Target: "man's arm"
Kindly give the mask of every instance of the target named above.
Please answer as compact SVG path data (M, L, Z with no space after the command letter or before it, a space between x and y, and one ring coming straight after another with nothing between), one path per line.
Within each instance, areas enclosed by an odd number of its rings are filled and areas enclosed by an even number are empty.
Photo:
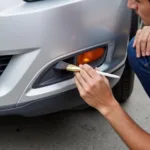
M121 107L117 101L115 99L113 95L109 84L107 79L103 76L98 75L94 69L87 65L83 65L85 66L79 66L83 69L80 73L76 73L75 77L75 81L80 94L83 99L91 106L95 108L104 116L119 135L126 144L131 150L150 150L150 134L149 134L140 128L129 116Z
M129 148L129 149L134 150L150 150L150 135L139 127L129 116L121 107L119 104L115 104L117 105L112 108L112 110L106 115L103 116L108 120L111 125L119 135Z

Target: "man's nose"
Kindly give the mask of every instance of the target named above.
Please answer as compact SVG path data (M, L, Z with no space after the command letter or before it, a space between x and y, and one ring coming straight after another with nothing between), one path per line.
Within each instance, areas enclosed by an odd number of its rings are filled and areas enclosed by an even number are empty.
M127 3L128 7L128 8L132 9L137 10L137 5L135 0L128 0L128 5Z

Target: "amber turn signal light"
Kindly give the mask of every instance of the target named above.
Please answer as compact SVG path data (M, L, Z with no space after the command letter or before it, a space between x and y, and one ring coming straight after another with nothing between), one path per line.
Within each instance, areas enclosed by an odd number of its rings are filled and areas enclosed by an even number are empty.
M96 60L100 58L104 55L104 48L97 48L92 50L91 50L87 52L81 54L77 56L77 65L89 63Z

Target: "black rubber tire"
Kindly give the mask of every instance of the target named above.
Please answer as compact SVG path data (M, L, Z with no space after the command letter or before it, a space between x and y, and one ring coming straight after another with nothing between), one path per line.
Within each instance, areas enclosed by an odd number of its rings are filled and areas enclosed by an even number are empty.
M122 103L126 101L127 99L128 101L128 99L132 93L134 84L134 75L135 77L134 73L131 68L129 64L128 59L126 61L126 65L122 76L120 80L115 86L113 89L113 93L118 102ZM138 17L134 11L132 14L132 22L131 26L130 39L135 36L136 32L138 28Z
M134 83L134 75L135 77L134 73L131 68L128 62L129 61L126 61L126 65L122 76L120 80L113 89L113 93L118 102L121 103L125 102L130 96L132 94Z

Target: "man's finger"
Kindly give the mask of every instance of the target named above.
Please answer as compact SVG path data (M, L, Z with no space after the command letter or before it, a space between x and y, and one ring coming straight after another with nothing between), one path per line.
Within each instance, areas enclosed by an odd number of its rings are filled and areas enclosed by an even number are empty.
M80 67L82 70L81 69L80 73L82 77L85 81L86 82L90 84L91 82L91 78L88 73L84 70L83 65L80 65Z
M138 30L136 34L134 42L133 47L136 47L136 54L138 58L141 56L140 47L139 41L139 37L141 33L142 30Z
M75 82L78 90L80 94L80 96L83 92L83 89L79 82L77 78L75 76L74 80L75 78Z
M149 52L146 53L147 44L148 40L149 32L148 33L147 28L144 28L141 36L141 46L142 56L146 56L145 55L149 56Z
M75 75L78 81L82 88L88 87L87 86L87 84L79 72L77 72L76 75Z
M134 39L133 48L137 47L136 46L136 38Z
M141 33L136 39L136 54L138 58L141 56L141 39L140 35L141 37Z
M90 74L88 75L93 78L97 77L98 74L96 72L92 67L86 64L84 66L83 64L83 69L88 73L86 74Z
M147 51L149 55L147 56L150 56L150 32L148 38L147 42L146 53Z
M136 46L137 37L140 35L141 31L142 30L138 30L135 37L133 45L133 47L137 47Z

